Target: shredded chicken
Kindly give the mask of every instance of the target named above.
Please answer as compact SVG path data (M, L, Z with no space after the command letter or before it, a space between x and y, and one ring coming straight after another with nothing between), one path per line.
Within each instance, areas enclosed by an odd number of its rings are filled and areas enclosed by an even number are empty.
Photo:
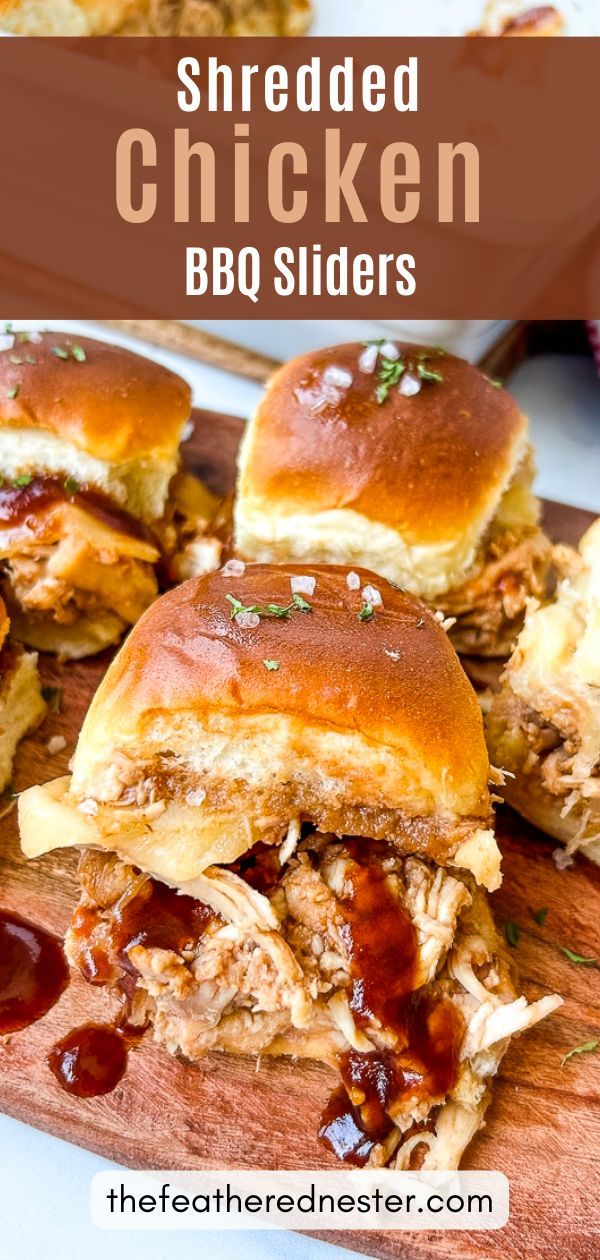
M398 975L409 960L408 989L434 1003L451 1003L456 1010L458 1074L447 1095L422 1087L395 1098L388 1109L389 1131L373 1142L368 1161L377 1167L394 1160L397 1167L441 1167L441 1150L450 1167L456 1166L468 1137L479 1127L487 1099L487 1081L512 1034L531 1025L561 1003L553 996L532 1005L515 995L483 895L468 875L461 879L416 857L402 858L390 845L369 841L344 841L314 832L301 839L293 827L293 849L278 871L277 855L264 846L248 866L234 870L212 867L180 893L204 905L207 918L197 938L175 949L152 943L152 920L141 933L139 913L131 941L123 934L128 914L156 885L114 856L87 850L81 857L80 874L84 894L67 938L68 957L89 976L90 959L104 959L103 974L115 983L124 969L135 977L137 996L153 1023L155 1037L171 1051L195 1060L213 1048L240 1054L289 1053L320 1058L334 1066L346 1052L371 1055L410 1051L377 1013L358 1016L352 910L360 886L369 898L405 923L414 956L398 957Z

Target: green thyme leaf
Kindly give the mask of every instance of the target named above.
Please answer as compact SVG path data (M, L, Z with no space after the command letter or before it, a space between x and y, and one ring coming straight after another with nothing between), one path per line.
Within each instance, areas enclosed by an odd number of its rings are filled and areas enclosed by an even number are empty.
M68 476L65 480L64 484L64 488L65 492L69 495L74 495L78 493L79 489L79 484L77 480L72 476Z
M67 360L69 357L69 352L63 347L58 346L54 346L52 349L52 353L57 357L62 360Z
M573 1048L562 1058L561 1063L561 1068L574 1056L581 1054L594 1052L600 1045L600 1040L596 1039L597 1040L591 1040Z
M442 374L436 370L427 367L423 362L419 362L417 366L417 371L418 375L422 380L437 383L443 382L444 378Z
M360 611L357 616L360 621L367 621L371 619L374 615L374 606L370 603L365 603Z
M511 947L516 948L520 938L520 927L513 921L507 921L505 924L505 933L507 941Z
M587 966L599 968L600 966L597 958L585 956L581 955L567 947L560 947L562 953L571 963Z
M275 660L265 659L263 663L267 671L272 672L278 670L280 666L280 662Z
M312 611L312 605L307 601L298 593L294 593L293 598L293 603L300 611L307 612Z
M541 926L544 924L549 912L547 908L543 908L536 911L531 912L534 919L537 924Z
M78 345L74 345L72 348L72 353L73 357L76 361L81 363L86 362L87 356L85 350L82 346Z
M387 358L381 358L377 379L376 394L377 401L381 405L388 398L390 390L398 384L406 368L406 366L402 359L394 360Z
M6 396L7 399L13 400L17 398L20 390L20 385L16 384L7 391Z
M24 474L14 479L12 484L16 488L24 488L28 486L33 479L31 474Z
M47 686L42 689L42 696L50 711L54 713L60 713L62 706L62 689L59 687Z

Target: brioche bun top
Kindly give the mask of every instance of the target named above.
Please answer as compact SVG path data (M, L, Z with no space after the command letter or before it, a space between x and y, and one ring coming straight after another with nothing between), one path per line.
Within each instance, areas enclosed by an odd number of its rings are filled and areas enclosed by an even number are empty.
M14 332L14 345L0 351L0 429L36 430L62 439L98 460L116 463L155 459L163 460L177 451L184 425L190 414L191 398L189 386L182 378L154 361L118 346L78 335L59 332L32 333Z
M241 472L242 494L250 485L252 493L273 501L284 500L289 511L322 511L336 507L350 507L373 520L385 522L414 544L454 538L490 516L512 474L526 434L528 422L509 392L495 386L480 370L458 357L422 347L397 343L400 359L442 374L442 381L423 380L417 395L405 397L395 385L381 404L377 398L377 367L370 374L359 369L362 346L351 343L308 353L293 359L276 373L256 413ZM324 375L333 368L352 377L349 387L331 385L331 400L319 405Z
M256 755L269 761L269 730L283 714L304 726L369 741L372 763L364 775L375 773L380 750L414 760L434 797L437 790L448 814L489 817L488 763L478 703L443 628L419 600L361 570L361 587L374 583L384 602L367 621L358 619L364 602L360 591L348 588L346 567L248 565L242 575L234 577L218 572L186 582L157 601L138 622L109 669L85 719L73 764L73 789L84 790L120 750L144 758L157 749L157 735L164 749L178 745L183 724L193 718L198 727L238 731L241 744L245 721L251 718L263 733ZM293 609L287 617L261 616L255 626L240 625L233 617L228 594L247 607L289 606L293 599L291 579L299 576L316 579L314 595L302 595L312 610Z

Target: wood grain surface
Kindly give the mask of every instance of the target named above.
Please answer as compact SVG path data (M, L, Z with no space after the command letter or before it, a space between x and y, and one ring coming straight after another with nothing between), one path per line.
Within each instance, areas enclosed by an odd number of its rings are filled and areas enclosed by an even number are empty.
M600 1252L600 1055L581 1055L561 1068L561 1057L571 1048L600 1034L600 970L571 965L559 950L565 944L587 955L598 954L600 911L600 870L582 860L561 874L552 861L553 844L502 807L496 824L504 857L504 884L492 900L499 925L513 919L522 930L515 956L525 993L531 998L556 989L567 999L561 1011L513 1043L502 1065L486 1126L469 1148L464 1167L506 1171L511 1183L511 1219L506 1229L493 1233L423 1234L323 1234L323 1238L375 1256L423 1260L468 1258L514 1260L593 1260ZM111 1095L82 1102L63 1093L47 1068L46 1057L55 1040L80 1023L104 1018L116 1009L114 998L75 977L57 1005L37 1024L0 1042L0 1108L12 1116L99 1153L120 1164L143 1168L256 1167L260 1168L333 1167L336 1161L316 1142L317 1119L334 1080L328 1068L264 1060L257 1072L254 1061L211 1055L198 1067L173 1059L147 1039L130 1056L127 1073ZM20 856L14 812L0 822L0 905L62 935L77 898L75 852L59 852L29 864ZM21 745L14 778L15 790L65 773L85 709L108 663L108 653L93 660L60 667L47 657L41 663L44 684L63 688L62 713L49 715L39 730ZM188 446L188 462L218 492L231 489L242 422L229 417L197 412L195 433ZM592 518L589 513L550 503L545 512L552 536L574 543ZM46 743L56 733L68 739L64 753L50 757ZM550 912L541 927L531 912L544 906Z

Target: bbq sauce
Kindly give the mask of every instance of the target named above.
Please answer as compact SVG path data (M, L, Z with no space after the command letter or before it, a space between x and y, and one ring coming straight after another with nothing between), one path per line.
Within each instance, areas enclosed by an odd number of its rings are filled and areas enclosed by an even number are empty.
M113 983L120 979L119 970L126 973L132 970L130 951L137 945L180 953L193 946L204 933L209 924L220 916L204 903L189 896L180 894L159 881L147 879L136 895L128 900L120 910L117 906L112 908L110 921L106 921L106 940L95 944L92 939L95 928L103 923L101 912L95 908L80 907L74 914L71 932L77 943L78 965L87 981L94 984Z
M118 1027L103 1025L90 1024L74 1029L54 1046L48 1057L48 1065L63 1090L80 1098L89 1098L109 1093L114 1089L126 1070L128 1055L128 1043Z
M0 911L0 1035L8 1034L25 1028L45 1015L57 1001L66 987L69 979L68 967L61 944L56 938L34 925L4 911Z
M27 485L0 485L0 525L8 527L20 525L59 502L79 503L109 527L120 532L150 543L156 547L156 541L149 530L139 521L117 505L110 497L94 487L84 485L71 492L68 487L68 482L52 476L31 477Z
M229 865L228 869L239 876L254 889L267 896L279 883L282 873L278 846L266 844L259 840L246 854Z
M436 1000L417 990L417 940L411 919L389 888L383 868L375 861L362 863L360 843L352 841L347 845L352 862L351 894L339 902L344 918L341 933L349 961L352 984L349 1001L356 1025L365 1027L374 1021L396 1036L396 1047L364 1053L351 1050L341 1056L339 1065L343 1084L333 1094L322 1115L319 1137L343 1161L361 1167L367 1162L374 1146L384 1140L394 1128L388 1111L406 1095L421 1098L443 1096L455 1085L463 1023L459 1013L450 1001Z

